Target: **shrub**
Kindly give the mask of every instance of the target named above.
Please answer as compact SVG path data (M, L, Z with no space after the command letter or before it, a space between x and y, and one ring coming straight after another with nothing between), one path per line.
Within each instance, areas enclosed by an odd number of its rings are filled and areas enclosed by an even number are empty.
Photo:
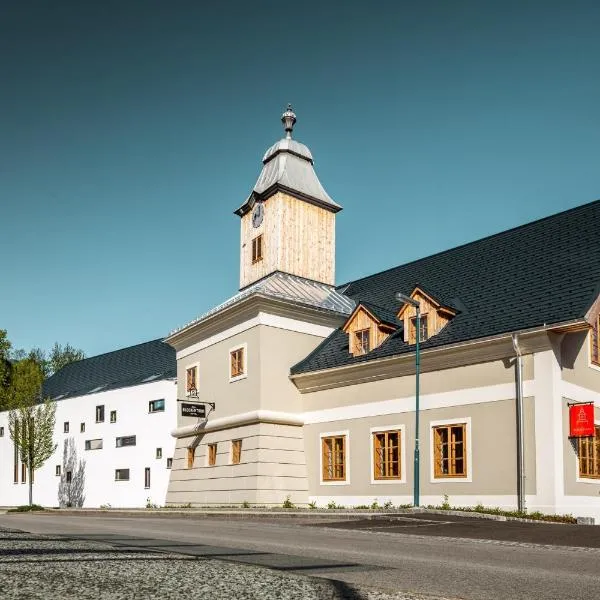
M35 504L31 504L33 505L21 505L7 511L8 512L22 512L41 511L45 510L42 506Z
M250 505L249 501L245 500L244 500L242 504L242 508L250 508Z
M316 509L317 507L316 501L310 501L308 505L309 509Z
M289 494L285 499L282 505L283 508L287 509L291 509L295 508L295 506L293 502L291 500Z
M370 509L375 510L380 509L380 506L378 502L377 498L375 498L371 505Z

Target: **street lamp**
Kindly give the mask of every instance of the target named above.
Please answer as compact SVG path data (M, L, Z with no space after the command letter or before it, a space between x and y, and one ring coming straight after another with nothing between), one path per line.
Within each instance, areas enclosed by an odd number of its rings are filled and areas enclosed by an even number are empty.
M420 306L419 302L404 294L397 292L396 299L401 302L411 304L416 310L416 335L415 366L416 370L415 413L415 434L414 457L414 475L413 498L413 505L417 508L420 504L420 466L419 431L419 389L420 367Z

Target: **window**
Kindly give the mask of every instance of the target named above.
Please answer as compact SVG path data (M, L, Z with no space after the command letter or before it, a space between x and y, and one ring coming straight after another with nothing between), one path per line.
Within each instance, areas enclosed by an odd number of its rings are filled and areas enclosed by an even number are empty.
M165 401L164 399L160 399L158 400L154 400L149 402L149 411L150 413L161 412L165 410Z
M467 477L466 452L466 423L455 424L433 427L434 478Z
M150 482L151 484L151 470L148 466L145 470L144 477L145 477L144 484L145 488L147 489L151 487Z
M239 440L232 440L231 455L231 460L232 464L240 464L241 460L242 440L238 439Z
M117 411L115 410L111 411L110 412L110 423L115 423L117 420Z
M69 422L64 422L63 427L63 432L65 433L69 433Z
M190 393L193 389L194 391L198 389L197 382L197 366L186 368L186 392Z
M167 458L166 463L166 467L167 469L171 469L172 468L173 458Z
M253 264L262 260L263 258L263 234L256 236L252 241L252 262Z
M17 444L13 440L13 459L14 463L13 468L13 480L15 484L18 483L18 472L19 456L19 452ZM17 439L19 435L19 421L16 421L15 424L14 439Z
M133 435L131 436L117 437L116 440L116 447L135 446L136 444L136 437L137 436Z
M240 347L230 351L230 379L234 379L242 376L245 374L244 347Z
M85 432L85 424L83 421L80 425L80 432L83 433Z
M188 447L187 450L187 468L193 468L194 464L195 456L195 447Z
M156 448L156 459L162 459L162 448Z
M72 471L68 470L66 472L66 483L71 483L72 481Z
M367 354L370 350L370 329L364 329L355 332L355 355L362 355Z
M420 320L420 336L419 341L422 342L428 340L428 320L427 315L421 315ZM411 343L416 343L416 322L417 320L415 316L414 318L411 318L411 332L410 339Z
M101 439L93 439L91 440L86 440L85 443L85 450L93 450L102 449L103 447L103 440Z
M104 422L105 418L105 414L104 405L98 405L100 406L96 406L96 421L97 423Z
M322 477L323 481L346 481L346 435L337 435L322 438Z
M217 444L215 443L211 443L213 444L208 444L208 466L214 466L216 463L217 448Z
M579 475L582 478L589 478L600 479L600 426L595 426L595 433L594 437L578 438Z
M61 465L56 465L55 470L55 474L56 476L60 476L61 474Z
M21 483L26 483L27 479L27 469L25 464L23 463L21 463Z
M0 427L0 437L4 437L4 427Z
M130 470L128 469L116 469L115 472L115 481L129 481L130 477Z
M374 479L379 480L401 479L401 431L395 430L377 432L373 432L373 441Z
M591 352L591 362L596 365L600 367L600 313L595 320L595 322L590 334Z

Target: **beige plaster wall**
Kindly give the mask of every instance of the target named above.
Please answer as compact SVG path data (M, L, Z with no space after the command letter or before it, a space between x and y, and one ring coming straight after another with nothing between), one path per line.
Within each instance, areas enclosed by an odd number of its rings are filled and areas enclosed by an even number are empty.
M562 420L563 456L564 486L566 495L583 496L596 496L600 506L600 479L577 481L579 471L577 441L569 439L569 421L568 404L573 401L563 397L562 408ZM600 423L600 407L595 407L595 420Z
M168 505L190 503L194 505L227 504L241 504L246 501L252 504L281 504L288 495L294 504L306 504L308 496L303 432L301 427L262 423L203 434L195 438L178 438L173 460L173 468L166 501ZM231 441L242 439L241 464L231 465ZM217 443L217 456L215 466L207 466L207 446L211 443ZM187 447L196 443L195 461L193 468L187 468Z
M515 399L421 411L421 495L497 495L516 494L517 476ZM306 458L309 469L309 495L314 496L374 496L382 499L386 496L412 495L414 433L414 412L404 413L315 424L305 426ZM430 435L430 422L439 420L454 419L458 420L469 417L471 421L472 452L468 468L472 470L472 482L458 482L447 479L440 483L430 483L431 450ZM371 483L371 427L405 425L406 484L385 484ZM321 483L319 470L321 446L320 437L322 433L349 431L349 485L329 485ZM536 485L534 398L525 398L525 414L526 494L535 494Z
M302 395L304 411L311 411L414 396L415 388L415 374L406 376L307 393ZM500 360L496 361L420 374L420 391L422 395L455 391L463 389L482 387L499 384L509 384L515 382L515 373L514 364ZM533 379L533 359L529 355L524 357L523 374L525 380Z
M578 332L565 335L561 345L561 356L562 376L563 380L600 393L600 367L596 368L591 367L589 359L590 355L590 332Z

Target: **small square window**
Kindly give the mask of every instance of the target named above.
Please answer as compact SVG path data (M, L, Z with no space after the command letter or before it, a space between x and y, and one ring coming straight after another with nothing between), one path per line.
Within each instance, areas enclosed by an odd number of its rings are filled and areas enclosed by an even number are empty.
M159 412L163 412L165 409L165 401L164 399L160 399L158 400L154 400L149 402L149 412L152 413Z
M63 427L63 432L65 433L69 433L69 422L64 422Z
M61 465L56 465L55 470L55 474L56 476L60 476L61 474Z
M166 461L166 467L167 469L171 469L172 468L173 458L167 458Z
M232 449L231 460L232 464L240 464L241 460L242 440L238 439L239 440L232 440Z
M117 412L116 410L112 410L111 412L110 410L110 423L115 423L117 420Z
M186 369L186 391L188 394L192 392L197 392L198 386L198 382L197 365Z
M217 444L215 443L211 443L213 444L208 444L208 466L213 466L216 464L217 448Z
M115 472L115 481L129 481L130 477L130 470L128 469L116 469Z
M263 259L263 234L256 236L252 241L252 264L257 263Z
M96 421L97 423L104 422L105 418L105 409L104 405L98 405L100 406L96 406Z
M232 379L243 376L245 373L245 365L244 346L239 348L235 349L230 352L230 379Z
M85 432L85 424L83 421L80 425L80 432L83 433Z
M162 459L162 448L158 447L160 448L156 448L156 459Z

